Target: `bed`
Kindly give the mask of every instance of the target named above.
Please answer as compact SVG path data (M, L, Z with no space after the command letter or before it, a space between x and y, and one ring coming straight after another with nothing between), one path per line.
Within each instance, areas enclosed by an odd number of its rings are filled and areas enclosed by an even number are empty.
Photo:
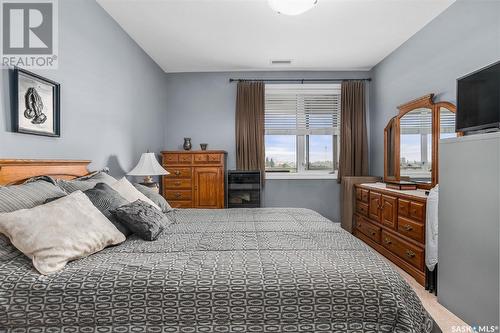
M124 243L71 263L60 273L44 277L34 271L30 260L15 249L0 235L0 332L283 332L432 332L433 321L411 288L388 263L362 242L319 214L307 209L265 209L190 210L177 210L167 213L173 222L156 242L146 242L132 236Z

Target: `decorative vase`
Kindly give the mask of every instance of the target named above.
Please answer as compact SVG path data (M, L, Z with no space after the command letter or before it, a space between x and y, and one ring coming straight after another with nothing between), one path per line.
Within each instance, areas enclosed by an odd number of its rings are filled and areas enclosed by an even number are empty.
M183 146L184 150L188 151L191 150L192 146L191 142L191 138L184 138L184 142Z
M208 144L206 143L201 143L200 146L202 151L206 151L207 149Z

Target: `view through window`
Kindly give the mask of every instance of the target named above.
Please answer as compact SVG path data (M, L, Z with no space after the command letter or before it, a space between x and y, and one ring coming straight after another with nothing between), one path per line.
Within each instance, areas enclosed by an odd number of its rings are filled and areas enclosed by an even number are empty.
M306 173L306 172L331 173L338 169L338 156L340 116L340 84L309 84L293 85L277 84L275 85L266 85L265 110L265 134L266 172L273 172Z

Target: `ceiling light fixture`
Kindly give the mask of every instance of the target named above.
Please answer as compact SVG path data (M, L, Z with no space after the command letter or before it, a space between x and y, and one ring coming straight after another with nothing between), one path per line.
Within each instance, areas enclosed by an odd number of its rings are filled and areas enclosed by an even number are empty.
M291 15L298 15L304 13L312 8L317 4L318 0L268 0L268 4L272 9L280 14Z

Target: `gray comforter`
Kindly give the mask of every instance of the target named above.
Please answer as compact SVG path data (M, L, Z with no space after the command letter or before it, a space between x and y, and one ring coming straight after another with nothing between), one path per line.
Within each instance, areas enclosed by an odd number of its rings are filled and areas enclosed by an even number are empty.
M123 244L71 263L61 273L42 277L34 271L30 261L4 240L0 242L0 332L238 332L431 332L432 321L414 292L392 268L372 250L334 223L312 211L303 209L236 209L232 210L180 210L169 213L176 220L156 242L147 242L131 237Z

